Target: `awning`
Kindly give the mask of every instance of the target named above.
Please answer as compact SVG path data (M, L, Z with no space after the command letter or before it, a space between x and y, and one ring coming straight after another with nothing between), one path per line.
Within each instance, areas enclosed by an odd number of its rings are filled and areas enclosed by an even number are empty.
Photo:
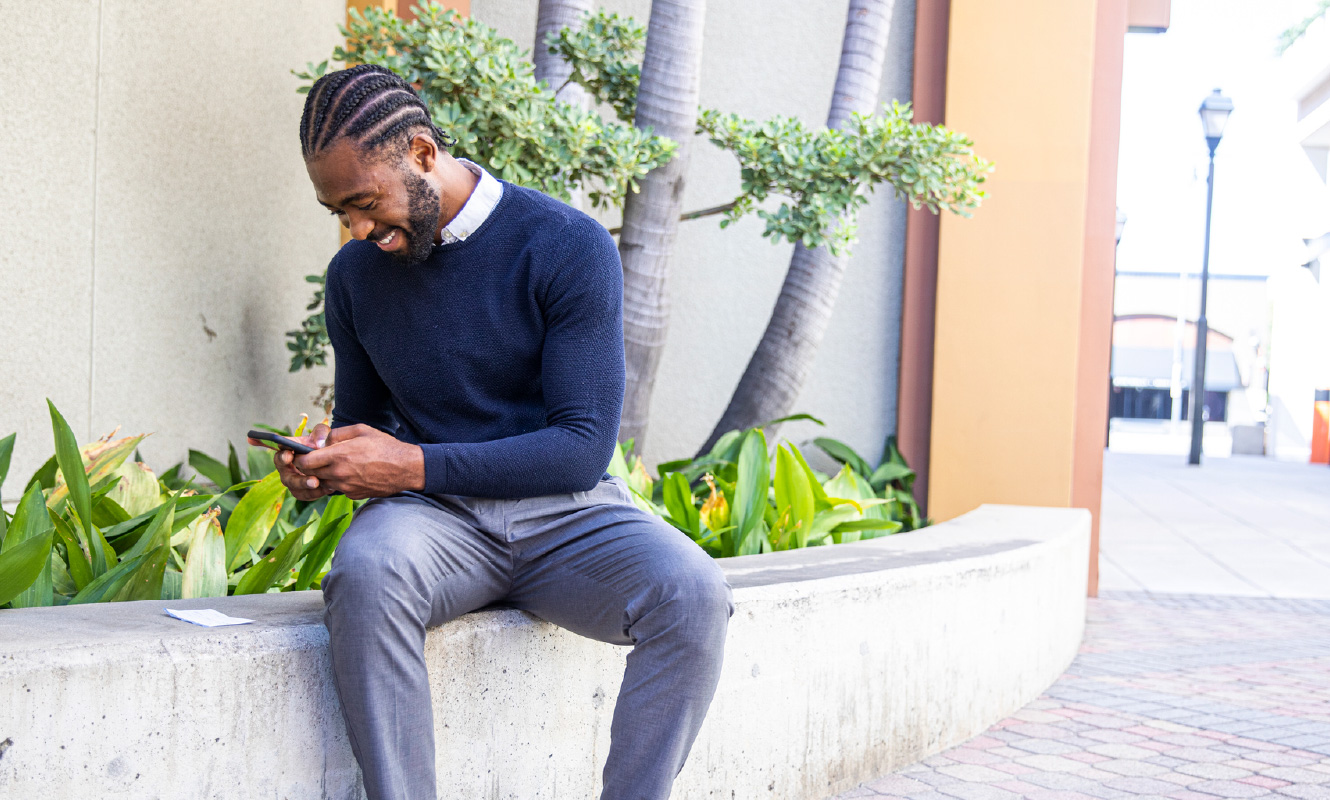
M1111 377L1113 386L1167 388L1171 387L1174 352L1172 348L1142 347L1116 347L1112 347ZM1226 392L1243 387L1237 363L1232 350L1207 351L1205 377L1206 391ZM1193 348L1182 350L1181 384L1183 389L1190 389L1195 367Z

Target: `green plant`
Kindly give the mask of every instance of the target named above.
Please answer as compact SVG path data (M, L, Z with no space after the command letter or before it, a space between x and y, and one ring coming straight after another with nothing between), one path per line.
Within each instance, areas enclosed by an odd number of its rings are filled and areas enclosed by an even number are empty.
M948 210L966 216L984 197L981 187L993 164L974 155L970 138L941 126L914 122L910 104L891 103L880 117L853 115L853 123L841 129L809 128L799 119L778 116L762 122L705 108L700 112L696 131L739 159L742 179L740 194L728 204L683 215L686 220L723 213L722 228L753 212L766 223L763 235L777 241L799 242L811 248L825 245L838 255L856 240L855 214L867 201L867 192L883 181L893 187L898 197L931 211ZM550 36L546 46L569 62L572 68L570 80L583 86L597 101L611 105L622 120L634 119L644 30L631 18L601 11L589 14L580 29L564 29ZM772 196L784 198L774 211L758 206Z
M31 477L12 516L0 509L0 605L15 608L145 599L173 599L308 589L317 586L356 504L340 495L310 503L296 501L280 482L268 450L249 447L243 464L232 446L226 464L191 449L188 461L199 475L188 477L179 463L158 477L138 459L130 460L144 435L114 439L114 433L81 449L59 410L49 404L56 454ZM15 434L0 440L0 484L7 477Z
M450 151L475 162L502 179L567 200L574 189L582 189L595 207L617 206L647 172L670 158L677 145L672 141L573 104L557 101L536 78L526 53L485 24L462 17L429 1L417 6L417 19L407 22L382 9L350 10L348 24L342 31L347 45L335 48L331 60L349 65L365 63L385 66L416 86L437 125L457 141ZM322 308L322 276L310 276L306 279L321 286L306 310L313 311L298 329L287 332L292 372L326 363L328 343ZM304 92L328 69L328 60L292 73L307 83L298 90Z
M626 481L637 505L679 528L715 558L858 541L926 526L911 493L914 475L890 440L882 463L874 468L843 442L822 437L813 443L842 465L840 472L830 477L813 470L796 444L785 442L770 450L762 427L727 433L705 457L659 464L659 480L653 480L628 441L617 449L608 471ZM817 420L806 415L768 422L768 426L795 419Z

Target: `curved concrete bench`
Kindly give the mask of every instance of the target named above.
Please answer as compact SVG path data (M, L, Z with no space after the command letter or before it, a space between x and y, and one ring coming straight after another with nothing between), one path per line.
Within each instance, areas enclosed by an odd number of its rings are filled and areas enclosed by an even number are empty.
M1080 510L988 506L927 530L862 543L725 560L736 601L722 682L701 735L676 785L675 798L821 798L965 740L1040 694L1070 663L1083 633L1090 517ZM331 684L319 592L175 602L256 619L255 625L207 630L166 618L162 601L0 612L0 797L285 799L360 797L357 774ZM440 798L594 798L608 744L611 715L627 649L587 641L518 611L487 609L432 631L427 644L436 714Z

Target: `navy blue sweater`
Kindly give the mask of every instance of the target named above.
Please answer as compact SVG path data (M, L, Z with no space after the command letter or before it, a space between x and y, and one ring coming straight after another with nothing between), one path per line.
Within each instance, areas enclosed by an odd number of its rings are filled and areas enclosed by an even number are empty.
M334 426L364 423L421 446L425 457L425 492L497 498L517 498L590 490L603 476L617 438L625 376L622 330L622 266L608 231L586 215L535 191L504 183L502 198L482 225L462 242L436 246L427 262L406 267L367 241L349 241L333 259L327 274L326 323L336 360Z

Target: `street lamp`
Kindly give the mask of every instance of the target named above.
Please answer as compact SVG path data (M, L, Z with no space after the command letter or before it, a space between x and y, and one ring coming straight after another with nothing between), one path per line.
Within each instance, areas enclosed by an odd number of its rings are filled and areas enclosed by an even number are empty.
M1233 107L1233 103L1216 88L1201 104L1199 111L1209 152L1205 238L1201 284L1201 297L1200 310L1197 321L1197 338L1194 353L1195 370L1191 388L1191 439L1188 464L1199 466L1202 448L1205 383L1206 348L1208 332L1206 313L1208 282L1208 267L1211 233L1211 216L1214 182L1214 155Z

